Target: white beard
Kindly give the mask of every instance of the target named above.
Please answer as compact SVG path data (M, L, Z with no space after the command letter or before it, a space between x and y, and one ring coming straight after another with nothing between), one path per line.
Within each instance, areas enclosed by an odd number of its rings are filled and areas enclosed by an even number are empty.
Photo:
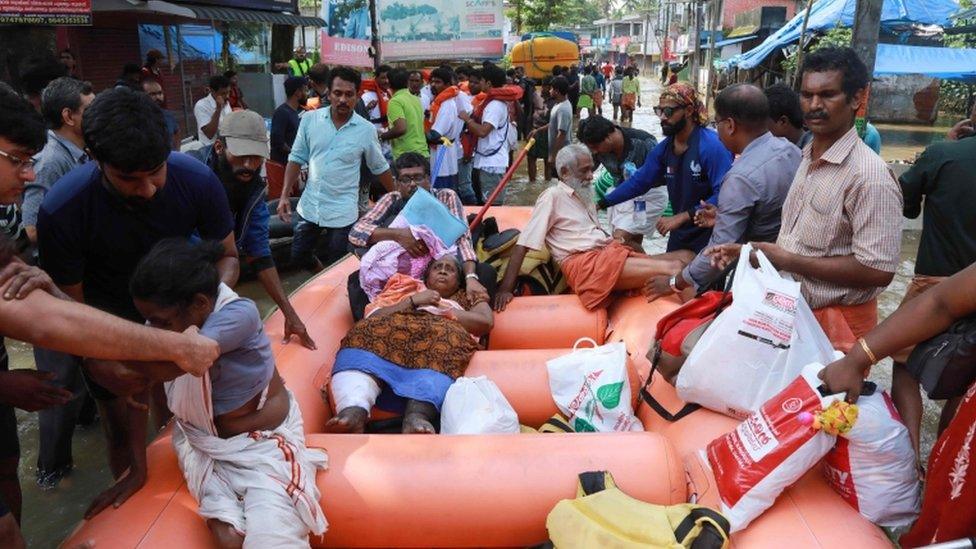
M592 182L586 183L574 177L570 177L566 179L565 183L573 189L575 194L586 204L588 205L595 202L594 197L594 192Z

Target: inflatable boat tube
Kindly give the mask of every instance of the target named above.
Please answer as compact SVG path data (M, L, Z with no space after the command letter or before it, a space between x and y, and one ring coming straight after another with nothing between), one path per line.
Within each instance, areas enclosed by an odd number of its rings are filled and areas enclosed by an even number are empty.
M292 303L319 347L313 352L294 343L281 345L283 321L279 311L269 316L265 325L281 375L301 406L309 445L327 449L331 466L316 477L331 527L324 537L311 540L314 547L520 547L545 541L545 516L558 499L574 497L577 473L597 469L610 469L623 490L639 499L662 504L691 500L714 507L718 504L715 482L697 460L697 451L736 426L735 420L701 408L676 422L669 422L640 400L635 407L647 433L530 434L469 436L423 435L350 435L321 433L332 412L319 391L329 378L336 350L352 323L345 282L359 262L351 256L311 280L292 296ZM489 350L476 353L466 374L490 376L496 382L527 424L539 424L555 412L544 362L571 350L568 343L585 332L604 331L606 341L625 341L630 359L632 389L648 375L650 366L646 358L656 320L678 306L674 297L647 303L643 297L620 297L608 308L605 326L573 311L571 324L562 322L569 315L565 296L547 298L553 306L545 315L539 304L516 299L508 313L515 317L532 314L530 319L499 317L500 336ZM70 548L87 541L99 548L205 548L213 544L177 466L168 428L150 445L148 483L118 509L109 509L81 525L63 545ZM832 547L891 548L890 541L831 490L818 469L813 469L746 529L733 535L733 547L799 549ZM674 412L683 406L673 387L655 375L649 391L663 407ZM524 226L529 208L492 208L501 228ZM532 340L564 348L520 348L519 331L532 329Z

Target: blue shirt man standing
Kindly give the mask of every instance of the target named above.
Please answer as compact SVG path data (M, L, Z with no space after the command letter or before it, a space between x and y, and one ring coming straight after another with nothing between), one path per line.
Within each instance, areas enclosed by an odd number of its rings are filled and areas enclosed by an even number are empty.
M383 155L375 128L369 121L354 113L361 81L359 73L347 67L333 68L329 78L329 108L312 111L303 116L286 167L282 196L289 196L296 183L302 166L308 165L308 183L297 206L298 222L295 229L292 247L292 264L318 271L325 267L313 253L324 230L327 241L325 257L328 262L335 261L347 252L349 232L359 215L358 201L359 193L360 169L363 161L388 192L394 188L389 165ZM291 222L291 206L289 200L280 200L277 212L280 218L287 223Z
M711 235L711 229L697 226L692 222L703 201L716 206L722 181L733 160L732 155L719 139L715 131L704 127L704 112L695 90L688 83L671 84L662 94L655 112L660 118L665 139L650 152L643 166L629 178L598 202L598 207L605 208L647 193L651 188L666 185L674 214L657 221L658 232L669 237L667 252L683 251L682 259L689 260L706 246Z

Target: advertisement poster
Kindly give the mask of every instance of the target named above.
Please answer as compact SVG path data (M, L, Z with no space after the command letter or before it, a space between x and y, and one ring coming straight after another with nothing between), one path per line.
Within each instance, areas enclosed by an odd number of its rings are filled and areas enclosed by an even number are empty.
M504 48L502 28L504 24L503 9L503 0L377 0L382 60L387 61L416 60L436 60L502 57Z
M92 25L92 11L91 0L0 0L0 24L70 25Z
M372 67L372 61L368 54L372 35L369 11L368 0L329 0L322 5L321 18L326 21L326 27L321 30L321 61L327 64L338 64L359 67Z

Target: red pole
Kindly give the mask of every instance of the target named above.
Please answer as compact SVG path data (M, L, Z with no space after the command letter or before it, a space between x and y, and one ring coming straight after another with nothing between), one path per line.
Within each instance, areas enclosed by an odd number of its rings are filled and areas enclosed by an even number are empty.
M522 149L497 186L488 198L485 205L483 206L469 226L469 230L473 231L480 223L495 199L502 191L513 176L515 171L524 159L528 152L535 142L535 138L530 138Z

